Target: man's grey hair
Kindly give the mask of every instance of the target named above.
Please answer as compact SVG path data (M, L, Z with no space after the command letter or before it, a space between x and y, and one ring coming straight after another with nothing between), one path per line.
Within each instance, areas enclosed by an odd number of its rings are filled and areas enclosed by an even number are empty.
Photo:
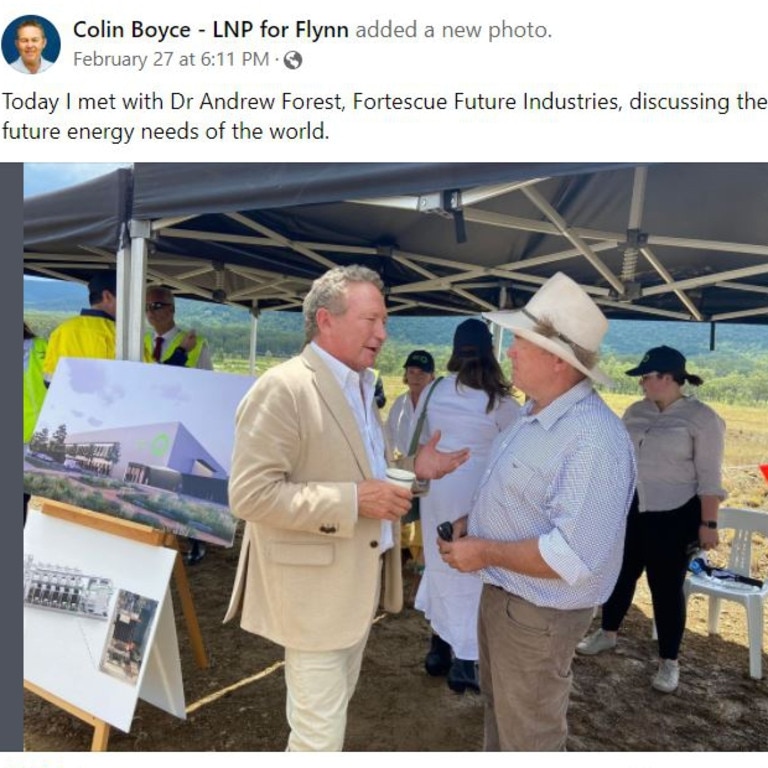
M347 310L347 288L350 283L361 283L365 282L373 284L383 293L384 285L379 275L369 268L358 265L350 265L332 268L314 281L303 302L303 308L305 335L305 343L312 341L318 333L317 314L320 308L325 308L333 315L341 315Z
M164 286L156 285L149 285L146 290L146 295L155 294L159 297L157 300L169 303L173 306L175 306L175 297L171 289Z
M589 370L592 370L599 362L599 353L588 350L575 343L559 332L558 332L553 323L548 317L541 317L533 328L534 332L546 338L557 338L565 343L570 347L579 363Z

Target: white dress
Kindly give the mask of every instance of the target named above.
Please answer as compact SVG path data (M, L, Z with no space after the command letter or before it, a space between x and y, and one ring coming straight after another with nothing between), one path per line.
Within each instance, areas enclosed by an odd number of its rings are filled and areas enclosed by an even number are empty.
M391 450L396 450L403 456L408 455L412 432L416 422L414 418L414 408L412 403L410 391L406 391L394 401L389 412L385 427Z
M477 615L482 584L479 574L458 572L442 562L436 543L436 526L442 522L455 520L467 514L489 455L491 445L496 436L516 419L520 406L513 398L504 398L490 413L486 413L488 398L486 392L460 386L457 391L455 375L449 375L438 384L427 406L427 415L420 442L426 442L438 429L442 433L438 448L443 451L451 451L466 447L470 448L470 458L454 472L431 482L429 493L421 499L420 505L425 561L425 570L416 596L415 607L424 613L434 632L451 645L456 657L467 660L478 660L477 629Z

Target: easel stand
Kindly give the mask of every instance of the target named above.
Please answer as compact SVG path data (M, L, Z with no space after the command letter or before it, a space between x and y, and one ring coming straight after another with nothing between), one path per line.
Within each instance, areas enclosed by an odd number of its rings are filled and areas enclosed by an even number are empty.
M25 689L49 702L55 706L70 713L87 724L94 726L94 732L91 744L91 752L107 751L110 729L110 725L102 720L30 682L25 680L24 685Z
M103 532L123 537L144 544L172 549L177 552L173 573L196 663L201 669L208 668L208 659L203 642L184 564L181 555L177 536L151 527L44 498L40 508L44 514ZM106 751L109 739L110 725L102 720L26 680L23 687L95 728L90 751Z

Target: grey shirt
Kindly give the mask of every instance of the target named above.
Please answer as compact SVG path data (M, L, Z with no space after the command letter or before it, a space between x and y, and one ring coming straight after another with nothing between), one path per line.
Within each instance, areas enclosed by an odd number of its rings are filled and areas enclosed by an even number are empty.
M625 412L623 420L631 436L636 454L638 470L637 488L640 511L665 511L678 508L695 496L715 496L723 499L727 496L722 484L722 467L724 447L725 423L713 409L691 396L684 396L661 411L653 401L645 399L632 404Z

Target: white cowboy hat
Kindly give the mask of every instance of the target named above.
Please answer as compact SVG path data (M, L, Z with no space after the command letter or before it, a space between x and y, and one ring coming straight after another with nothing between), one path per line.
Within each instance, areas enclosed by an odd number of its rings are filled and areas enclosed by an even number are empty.
M608 327L608 321L589 295L573 280L560 271L545 282L521 310L483 313L483 317L546 350L557 356L593 380L610 387L614 382L596 366L588 368L579 361L574 352L574 345L596 355ZM536 331L536 326L542 322L550 323L556 332L555 336L546 336Z

